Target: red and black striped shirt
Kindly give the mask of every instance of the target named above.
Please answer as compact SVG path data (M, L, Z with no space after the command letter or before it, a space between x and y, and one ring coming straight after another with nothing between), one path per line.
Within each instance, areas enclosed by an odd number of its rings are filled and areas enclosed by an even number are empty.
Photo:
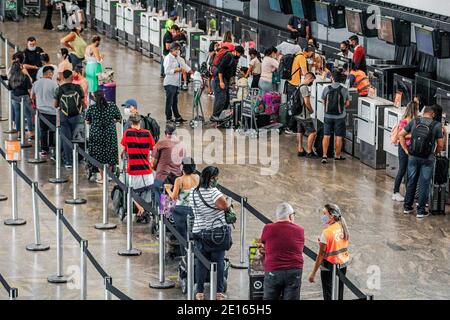
M149 158L150 151L154 148L155 142L149 130L129 128L125 131L122 139L121 144L125 149L128 156L128 174L134 176L151 174L152 171L150 163Z

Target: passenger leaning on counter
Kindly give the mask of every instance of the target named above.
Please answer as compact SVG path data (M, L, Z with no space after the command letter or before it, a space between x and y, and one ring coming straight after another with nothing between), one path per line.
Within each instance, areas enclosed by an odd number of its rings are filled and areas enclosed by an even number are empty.
M315 282L315 277L320 266L321 272L321 277L323 294L324 300L332 300L333 267L336 266L345 276L347 269L347 265L349 261L348 244L349 246L349 232L345 220L339 207L333 204L325 205L321 219L324 229L319 239L319 251L312 271L308 278L311 283ZM339 279L339 286L338 299L342 301L343 297L344 287L343 282Z
M369 78L365 72L356 68L355 64L352 63L351 65L345 64L343 68L344 69L344 73L347 77L347 79L351 88L356 88L358 92L359 96L364 97L368 96L370 86L371 86L369 79Z

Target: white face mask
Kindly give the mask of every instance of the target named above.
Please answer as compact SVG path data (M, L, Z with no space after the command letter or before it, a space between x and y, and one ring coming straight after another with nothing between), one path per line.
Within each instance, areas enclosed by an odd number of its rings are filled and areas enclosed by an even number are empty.
M30 51L35 51L36 50L36 46L30 46L29 44L28 49Z
M124 112L125 116L130 117L128 116L132 115L132 113L130 109L131 108L124 108Z

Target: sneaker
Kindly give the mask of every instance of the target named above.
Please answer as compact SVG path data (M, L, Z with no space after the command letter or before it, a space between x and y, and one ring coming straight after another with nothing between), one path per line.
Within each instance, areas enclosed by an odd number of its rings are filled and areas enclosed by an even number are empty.
M322 164L327 164L328 162L328 161L327 157L323 157L321 161Z
M99 184L103 184L103 179L100 177L96 179L95 182Z
M48 156L48 152L43 150L39 152L40 156L43 157L47 157Z
M404 202L404 197L399 193L394 193L392 197L392 200L398 202Z
M175 123L178 123L179 124L187 122L188 121L182 118L177 118L176 120L175 118Z
M183 91L187 91L188 89L188 88L187 84L183 84L185 85L182 85L181 90Z
M336 161L342 161L346 160L346 158L341 156L340 157L336 157L335 160Z
M307 155L306 151L301 151L303 152L298 152L297 156L300 157L306 157Z
M284 130L284 133L287 135L296 135L297 133L288 128Z
M196 293L195 300L204 300L205 298L204 293Z
M409 206L404 206L404 214L410 214L414 212L414 208Z
M210 119L211 122L218 122L219 120L219 118L215 116L211 116Z
M316 153L312 152L311 153L307 153L306 157L310 159L317 159L318 157L318 155Z
M173 119L168 119L170 120L166 120L166 124L175 124L175 120Z
M426 217L430 215L429 211L427 209L425 212L417 213L416 218L421 219Z
M64 165L65 169L72 169L72 164L67 163L67 164Z

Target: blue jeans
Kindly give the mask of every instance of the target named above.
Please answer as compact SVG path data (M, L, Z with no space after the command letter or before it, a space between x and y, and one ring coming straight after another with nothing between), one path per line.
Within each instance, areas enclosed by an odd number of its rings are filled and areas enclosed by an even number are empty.
M259 87L261 90L261 95L264 95L265 93L274 91L274 86L272 82L266 81L262 79L260 79L259 82Z
M189 217L193 215L193 211L191 207L187 206L176 205L174 209L172 216L175 224L176 230L180 233L183 238L183 239L187 239L188 234L188 230L187 225Z
M399 193L400 191L400 187L404 177L406 175L408 167L408 156L400 145L399 144L398 149L399 169L395 180L394 189L394 193Z
M202 245L201 241L196 240L195 243L196 246L200 251L209 261L217 263L217 293L224 293L224 265L225 251L211 252L205 252ZM205 267L201 261L197 259L196 262L195 272L197 286L196 293L204 293L204 284L209 270Z
M212 83L215 97L214 101L213 116L218 117L219 117L223 110L227 108L229 103L229 83L230 82L225 79L224 80L225 88L223 89L220 88L220 84L219 79L215 79Z
M75 116L71 117L68 117L61 113L60 123L61 125L61 134L65 136L67 139L72 140L73 132L76 127L81 121L82 120L80 115ZM63 148L64 156L64 163L67 164L72 164L72 148L66 143L61 138Z
M263 300L280 300L281 295L284 300L299 300L300 296L302 277L302 269L291 269L289 270L279 270L270 272L266 272L264 278L264 293Z
M33 131L32 111L31 100L29 96L27 95L20 96L16 96L12 95L11 103L12 105L12 116L14 120L16 130L19 131L21 130L20 118L21 118L20 108L22 99L24 99L24 104L25 118L27 125L28 132L29 131Z
M404 206L409 208L413 206L416 190L418 187L418 202L417 213L421 214L425 213L426 203L428 201L430 185L431 183L434 170L434 159L424 159L412 156L410 156L408 161L408 180Z
M180 113L179 115L178 106L178 99L179 87L171 85L165 85L164 88L166 92L166 105L165 109L166 119L167 121L172 119L172 112L176 119L182 118L181 117Z
M70 60L74 70L77 65L82 65L82 63L84 59L85 58L79 58L74 54L72 53L68 56L70 56Z

